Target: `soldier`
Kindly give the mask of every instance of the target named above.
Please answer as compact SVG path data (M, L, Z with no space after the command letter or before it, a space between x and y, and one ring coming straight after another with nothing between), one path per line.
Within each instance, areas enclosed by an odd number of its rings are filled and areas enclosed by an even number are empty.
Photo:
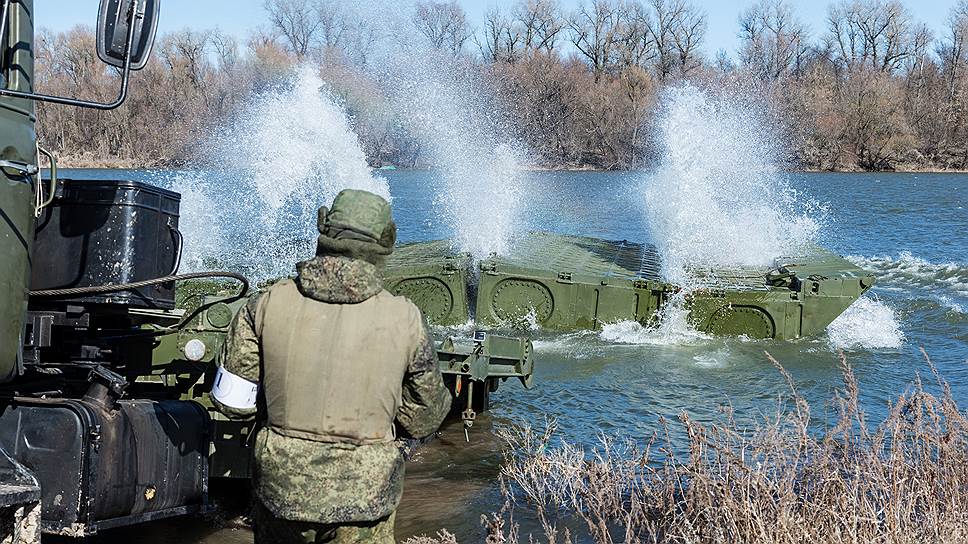
M443 383L433 343L420 311L412 302L384 291L380 271L395 242L396 230L387 201L366 191L346 190L337 195L331 210L319 209L317 257L297 265L297 277L276 284L254 299L235 318L223 350L211 397L218 408L232 418L257 416L261 427L255 438L253 482L256 501L255 524L256 542L393 542L394 515L403 491L404 461L397 438L423 438L436 431L449 409L452 398Z

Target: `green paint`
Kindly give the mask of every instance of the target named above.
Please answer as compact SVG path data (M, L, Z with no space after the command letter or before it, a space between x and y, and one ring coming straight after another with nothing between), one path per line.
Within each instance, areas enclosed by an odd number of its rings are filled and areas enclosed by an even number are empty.
M447 326L459 326L467 323L470 310L467 288L469 283L471 259L468 255L454 252L446 241L399 245L388 259L384 275L385 287L394 294L405 296L416 302L431 323Z
M545 233L534 233L519 240L510 256L493 256L481 262L476 299L476 321L479 326L494 327L534 324L550 330L594 329L617 321L637 321L646 325L654 323L659 311L680 288L660 280L661 259L651 246L622 241L610 241ZM703 288L686 293L685 300L692 324L700 331L716 334L787 340L819 334L841 313L875 283L873 275L821 247L811 247L801 255L782 257L776 262L794 273L786 275L771 268L697 269L692 271ZM447 242L428 242L405 246L387 262L388 287L392 290L420 277L423 286L444 278L433 273L433 267L445 262L457 266L469 262L449 249ZM465 300L452 306L450 313L439 311L442 296L432 289L405 292L439 325L462 325L470 316L462 310L470 304ZM460 293L456 279L470 277L472 273L448 270L448 293Z
M29 256L34 232L34 180L6 169L0 176L0 381L8 381L16 376L18 355L26 307L26 295L30 274ZM32 102L0 96L0 159L23 164L36 165L36 134L34 128L35 119ZM17 90L30 90L33 73L33 48L23 46L33 44L32 0L11 3L4 57L12 47L11 62L6 66L3 74L9 88Z

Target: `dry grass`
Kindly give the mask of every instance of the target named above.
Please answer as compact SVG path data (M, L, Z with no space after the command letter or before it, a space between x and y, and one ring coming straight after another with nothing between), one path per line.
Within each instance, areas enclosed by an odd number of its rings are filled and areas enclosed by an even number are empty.
M439 530L436 536L421 536L413 537L405 541L405 544L459 544L455 536L446 530Z
M947 384L930 365L941 392L937 395L927 393L920 380L889 406L888 415L881 424L871 425L858 404L858 385L849 364L841 355L844 388L835 400L840 413L836 424L822 433L809 431L810 408L783 367L767 354L789 385L792 398L777 415L753 429L742 428L727 409L720 423L703 426L683 414L677 419L688 437L688 454L672 445L671 421L645 444L619 443L603 437L597 450L589 452L573 445L551 446L555 430L553 423L540 433L528 427L505 431L508 448L500 477L507 501L502 511L483 518L489 544L530 542L723 543L935 543L968 541L968 418L958 407ZM539 520L542 534L522 537L514 515L518 510Z

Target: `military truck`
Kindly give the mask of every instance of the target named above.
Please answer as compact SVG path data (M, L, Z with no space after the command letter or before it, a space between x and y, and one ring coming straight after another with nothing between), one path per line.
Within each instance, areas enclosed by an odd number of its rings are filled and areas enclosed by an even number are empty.
M231 322L250 294L246 277L230 272L179 273L184 238L178 229L180 194L137 181L59 179L54 155L44 150L35 133L34 103L41 101L81 108L112 109L124 103L131 73L146 66L160 15L160 0L101 0L96 35L98 57L119 70L119 95L108 104L42 94L33 89L34 0L0 0L0 35L3 51L0 72L0 379L0 542L36 542L43 532L81 538L109 528L209 510L212 487L223 479L248 479L253 421L227 421L212 409L208 397L214 374L214 362ZM488 405L490 395L502 381L515 377L530 387L534 367L530 341L477 334L471 339L444 339L438 348L441 366L466 429ZM238 281L238 289L228 293L216 280ZM41 156L50 162L49 179L41 178ZM189 279L196 282L191 289L176 289Z

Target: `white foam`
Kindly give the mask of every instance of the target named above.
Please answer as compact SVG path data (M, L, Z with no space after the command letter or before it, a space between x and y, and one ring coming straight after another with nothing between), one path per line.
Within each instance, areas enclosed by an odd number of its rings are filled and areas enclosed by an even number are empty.
M704 368L723 368L727 366L730 358L730 350L725 347L721 349L705 352L698 354L693 357L693 360L697 366Z
M605 325L599 335L602 340L614 343L644 345L687 345L707 340L712 337L696 330L689 321L689 314L685 304L685 293L681 292L669 299L659 312L657 325L650 327L645 326L636 321L623 321Z
M882 301L868 295L860 298L828 326L827 331L829 345L835 349L897 349L903 345L904 337L897 317L893 309Z
M874 272L879 276L878 280L889 285L899 285L904 286L912 283L919 287L928 287L948 289L956 295L962 297L968 297L968 264L954 262L934 263L914 255L908 251L903 251L896 257L885 255L867 257L863 256L848 256L847 258L856 265Z
M748 104L734 104L724 97L713 98L688 84L665 90L658 122L660 163L644 181L645 209L651 234L663 258L663 272L667 279L689 285L688 267L705 266L770 265L777 256L795 253L805 242L814 241L820 225L802 210L817 213L820 209L816 203L798 201L797 195L787 183L780 167L777 137Z
M949 296L943 295L936 295L936 300L951 311L957 313L968 314L968 312L963 305L956 302Z
M462 324L449 326L431 325L432 331L438 336L451 336L456 334L461 335L469 335L478 330L476 322L473 318L470 318Z
M602 355L605 347L594 342L596 332L585 330L563 334L556 334L551 337L537 338L533 339L533 345L535 352L543 354L554 354L576 359L585 359Z

